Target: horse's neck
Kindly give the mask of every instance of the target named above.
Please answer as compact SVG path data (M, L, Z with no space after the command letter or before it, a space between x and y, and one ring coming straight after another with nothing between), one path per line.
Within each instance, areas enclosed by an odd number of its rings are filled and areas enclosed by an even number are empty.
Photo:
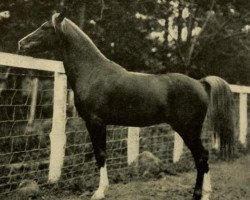
M106 60L106 58L95 45L89 37L76 25L71 21L67 19L65 19L64 24L64 31L63 31L67 41L68 45L68 47L76 51L81 54L81 58L85 60L87 62L91 62L95 61Z
M84 34L83 33L72 30L70 35L69 33L65 35L65 42L66 40L63 58L66 72L68 76L70 82L73 84L75 83L77 77L82 76L87 79L90 74L95 70L98 70L98 68L103 67L104 63L106 63L108 60L97 48L89 38Z

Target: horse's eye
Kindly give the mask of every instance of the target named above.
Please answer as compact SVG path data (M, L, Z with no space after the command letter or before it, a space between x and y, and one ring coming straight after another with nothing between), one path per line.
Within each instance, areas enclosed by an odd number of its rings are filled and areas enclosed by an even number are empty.
M46 25L42 26L43 31L44 30L46 30L50 27L47 25Z

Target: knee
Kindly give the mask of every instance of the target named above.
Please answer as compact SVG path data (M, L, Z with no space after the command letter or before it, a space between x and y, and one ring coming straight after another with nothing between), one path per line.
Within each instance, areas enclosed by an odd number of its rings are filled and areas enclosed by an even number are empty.
M206 150L204 150L202 154L199 167L201 171L207 173L209 170L208 160L209 158L209 152Z
M202 155L202 161L203 159L206 163L208 161L209 157L209 151L205 149L204 148Z
M96 161L98 168L104 167L106 160L106 152L102 151L101 151L97 153L96 157Z

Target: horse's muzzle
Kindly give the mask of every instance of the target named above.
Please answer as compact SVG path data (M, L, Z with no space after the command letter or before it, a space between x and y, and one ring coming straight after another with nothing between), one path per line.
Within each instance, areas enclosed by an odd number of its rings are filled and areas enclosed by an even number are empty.
M28 53L35 50L33 47L36 45L36 42L28 43L30 44L25 44L24 42L20 41L18 43L18 48L17 53L23 55L27 54Z
M22 54L20 55L25 54L26 50L25 49L25 45L21 43L23 42L21 41L19 41L18 44L17 54Z

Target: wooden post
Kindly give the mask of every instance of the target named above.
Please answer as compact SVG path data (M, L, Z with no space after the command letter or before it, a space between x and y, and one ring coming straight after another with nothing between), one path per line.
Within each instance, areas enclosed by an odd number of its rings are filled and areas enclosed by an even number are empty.
M212 136L212 148L216 150L219 150L220 144L220 139L218 134L216 132L216 138L213 132L212 134L211 132Z
M179 161L181 156L183 152L183 149L184 143L182 139L177 132L174 132L174 145L173 158L173 162L175 163Z
M139 138L140 128L136 127L129 127L128 130L127 147L127 161L129 165L136 160L139 155Z
M61 169L63 165L64 155L65 155L66 135L65 131L66 121L66 111L67 89L67 82L66 75L61 73L55 72L54 89L54 94L53 115L52 131L50 134L51 149L50 156L49 174L48 179L49 182L53 183L59 180L61 173Z
M245 147L246 145L247 130L248 126L247 111L247 94L245 93L240 93L239 104L239 140Z
M73 90L70 90L68 96L68 103L71 110L72 108L72 117L76 117L77 115L77 113L74 102L74 94Z
M28 120L28 124L29 126L33 124L35 117L37 103L38 87L39 82L38 78L34 78L32 81L32 93L31 104L30 115Z

